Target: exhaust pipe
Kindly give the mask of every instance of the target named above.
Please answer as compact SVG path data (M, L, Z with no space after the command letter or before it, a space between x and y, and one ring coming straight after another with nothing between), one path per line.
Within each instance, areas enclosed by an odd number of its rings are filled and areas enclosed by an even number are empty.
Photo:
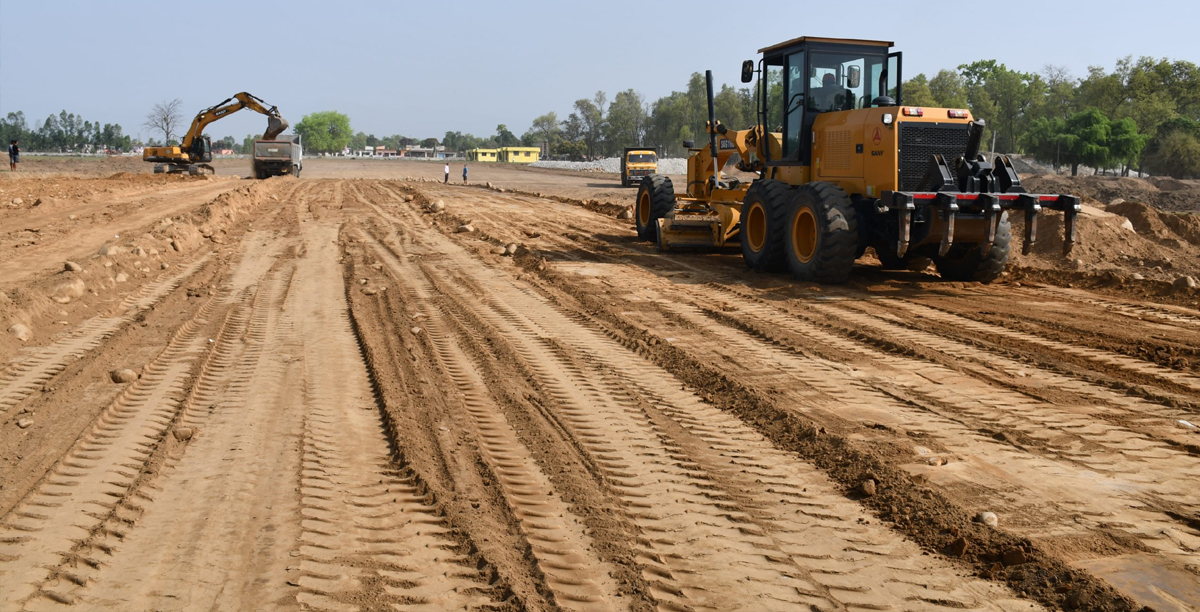
M718 163L718 150L716 126L713 79L711 70L706 70L705 76L706 80L710 147L710 152L713 159L714 169L714 176L713 190L717 189L719 185L720 169Z

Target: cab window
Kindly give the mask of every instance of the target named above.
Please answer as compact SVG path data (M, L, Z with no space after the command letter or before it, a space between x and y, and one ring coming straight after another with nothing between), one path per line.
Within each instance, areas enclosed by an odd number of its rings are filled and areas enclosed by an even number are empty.
M872 99L879 95L879 76L884 68L885 57L881 55L870 55L859 53L813 52L810 61L808 110L819 113L834 111L851 110L869 107Z
M785 70L786 84L785 91L786 98L783 154L785 158L795 159L800 147L799 139L803 124L805 86L805 52L801 51L787 56Z

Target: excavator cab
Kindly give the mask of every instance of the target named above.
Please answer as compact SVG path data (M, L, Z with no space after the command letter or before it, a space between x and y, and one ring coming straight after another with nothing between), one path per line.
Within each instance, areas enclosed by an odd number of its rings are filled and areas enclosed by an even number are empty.
M211 145L211 138L206 135L195 139L190 155L191 160L195 163L210 163L213 159Z

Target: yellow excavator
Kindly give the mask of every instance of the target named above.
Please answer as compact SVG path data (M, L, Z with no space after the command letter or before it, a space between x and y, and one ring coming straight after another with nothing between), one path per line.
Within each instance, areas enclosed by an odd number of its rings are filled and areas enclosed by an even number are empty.
M263 140L272 140L287 129L288 123L280 114L275 106L268 107L264 101L246 92L241 92L216 105L201 111L194 119L189 129L178 146L145 147L142 160L156 163L154 173L188 173L194 175L205 173L215 174L215 169L209 164L212 160L211 139L203 134L204 128L209 124L247 107L268 117L268 126L263 135Z
M683 142L690 151L686 190L677 196L670 178L662 174L643 177L636 202L636 225L640 239L657 242L659 249L739 246L750 269L789 271L799 280L826 283L845 283L855 260L872 247L885 268L923 267L931 259L944 280L991 282L1001 275L1009 258L1011 236L1008 212L1024 213L1024 252L1034 246L1038 214L1045 209L1064 213L1064 255L1075 244L1079 196L1027 193L1006 155L989 160L979 153L985 123L975 120L968 109L928 108L902 105L901 54L891 52L892 42L802 37L762 49L757 69L752 59L742 64L742 83L750 83L758 73L758 124L746 130L729 130L714 118L712 71L707 71L709 146ZM758 175L749 181L721 172L735 153L737 170Z

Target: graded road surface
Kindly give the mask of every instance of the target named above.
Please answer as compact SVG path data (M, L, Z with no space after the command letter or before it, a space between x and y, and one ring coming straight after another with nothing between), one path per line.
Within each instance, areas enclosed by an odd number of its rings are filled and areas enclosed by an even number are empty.
M989 286L942 282L931 274L882 272L865 257L848 286L818 286L746 271L735 253L656 253L612 212L633 199L610 178L496 165L471 172L494 187L439 184L440 164L312 160L301 179L78 178L67 173L0 180L0 188L37 194L68 182L81 200L5 210L0 315L28 333L0 340L0 610L1139 610L1200 610L1200 367L1200 313L1184 299L1132 299L1116 291L1004 281ZM11 228L64 224L67 215L91 215L87 226L20 243Z

